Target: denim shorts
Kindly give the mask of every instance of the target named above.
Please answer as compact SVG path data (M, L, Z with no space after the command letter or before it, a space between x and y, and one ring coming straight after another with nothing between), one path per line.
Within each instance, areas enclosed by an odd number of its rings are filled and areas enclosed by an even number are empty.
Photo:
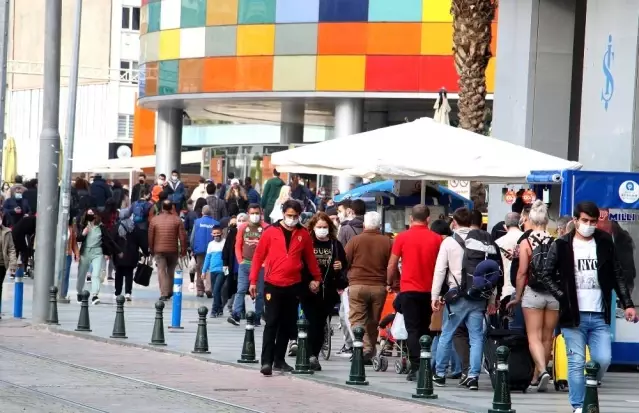
M558 301L550 293L544 292L539 292L534 290L528 286L526 286L523 294L522 301L522 308L527 308L543 310L547 309L550 310L559 311L560 306Z

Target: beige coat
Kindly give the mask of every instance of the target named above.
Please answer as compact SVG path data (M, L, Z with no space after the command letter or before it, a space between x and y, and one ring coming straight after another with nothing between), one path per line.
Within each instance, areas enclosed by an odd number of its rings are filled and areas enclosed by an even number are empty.
M17 259L12 234L10 229L3 226L0 229L0 238L2 241L2 249L3 259L5 266L9 272L15 272L17 265Z

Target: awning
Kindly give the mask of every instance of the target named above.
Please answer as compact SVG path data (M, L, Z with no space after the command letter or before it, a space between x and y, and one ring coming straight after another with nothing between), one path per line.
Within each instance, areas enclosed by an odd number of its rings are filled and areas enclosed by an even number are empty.
M145 168L154 168L156 165L156 155L148 155L146 156L141 156L125 158L112 159L102 163L91 166L91 170L122 169L135 169L137 170ZM198 164L203 162L203 155L201 150L194 151L182 152L181 157L181 165L190 164Z

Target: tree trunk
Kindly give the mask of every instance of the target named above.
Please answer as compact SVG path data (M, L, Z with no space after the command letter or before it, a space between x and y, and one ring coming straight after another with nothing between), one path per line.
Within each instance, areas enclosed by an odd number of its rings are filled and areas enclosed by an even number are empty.
M492 37L492 25L497 7L497 0L452 0L451 13L453 17L453 49L455 64L459 77L459 89L458 114L460 127L481 134L485 134L486 99L486 70L492 54L490 49ZM485 189L482 183L474 183L470 188L475 190L471 195L477 209L486 211L485 198Z

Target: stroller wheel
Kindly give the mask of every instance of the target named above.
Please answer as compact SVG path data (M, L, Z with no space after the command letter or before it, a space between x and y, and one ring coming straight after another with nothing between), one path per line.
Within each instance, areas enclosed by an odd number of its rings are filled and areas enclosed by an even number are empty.
M380 359L378 358L380 357L373 357L372 362L373 370L377 372L381 370L382 364Z
M398 360L396 360L394 365L395 369L395 372L398 374L402 374L404 367L402 361Z
M388 359L384 357L382 357L380 358L381 364L381 371L383 372L387 371L388 367Z

